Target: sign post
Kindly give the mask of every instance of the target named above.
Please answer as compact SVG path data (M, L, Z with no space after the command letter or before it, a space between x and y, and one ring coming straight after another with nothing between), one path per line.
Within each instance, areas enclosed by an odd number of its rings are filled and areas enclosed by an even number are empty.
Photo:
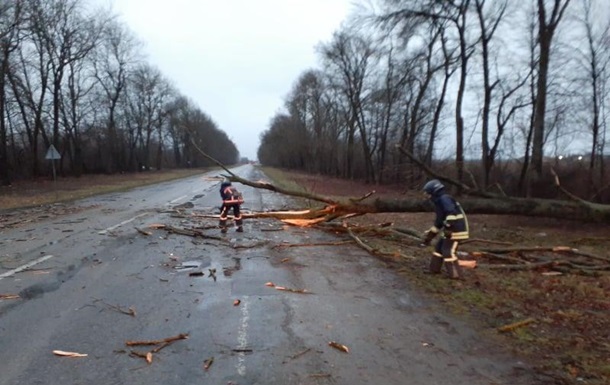
M49 147L45 156L45 159L50 160L51 160L52 164L52 168L54 184L54 188L56 195L56 200L57 198L56 181L56 177L55 160L61 159L61 156L52 143Z

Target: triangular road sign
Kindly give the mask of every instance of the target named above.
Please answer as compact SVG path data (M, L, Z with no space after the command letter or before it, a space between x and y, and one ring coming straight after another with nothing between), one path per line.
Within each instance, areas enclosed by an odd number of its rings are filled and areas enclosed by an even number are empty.
M51 144L47 151L45 158L45 159L50 160L57 160L61 159L61 156L54 146L55 145Z

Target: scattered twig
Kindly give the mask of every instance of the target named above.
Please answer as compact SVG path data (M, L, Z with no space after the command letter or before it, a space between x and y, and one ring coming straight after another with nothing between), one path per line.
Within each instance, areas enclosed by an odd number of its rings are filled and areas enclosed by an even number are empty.
M497 330L500 332L504 332L511 331L517 328L527 325L536 321L534 318L530 318L499 327Z
M80 353L75 352L71 352L59 350L53 350L53 354L60 356L69 357L86 357L89 355Z
M330 378L332 375L328 373L316 373L314 374L310 374L309 377L312 378Z
M342 344L338 343L334 341L330 341L328 344L332 347L343 352L348 353L349 353L349 348L346 346Z
M15 299L20 299L21 297L19 295L15 294L0 294L0 300Z
M310 349L312 348L308 348L290 357L290 359L296 359L302 356L312 350Z
M400 233L409 235L415 238L415 239L422 240L422 233L416 230L408 228L397 227L393 229L395 230L395 231Z
M126 341L126 346L132 346L141 345L145 346L160 345L145 353L134 350L130 350L130 355L146 359L147 364L151 364L153 359L153 354L157 353L161 350L170 345L174 342L180 340L188 338L188 334L179 334L179 335L159 340L130 341Z
M152 235L152 233L141 229L137 227L134 227L138 232L146 236L148 236Z
M109 308L123 314L129 315L133 317L137 316L136 315L136 311L135 308L131 306L126 310L120 306L116 305L110 304L100 299L95 299L94 303L95 302L101 302Z
M127 341L125 344L128 346L147 345L155 345L162 344L168 342L173 342L178 340L187 339L188 339L188 334L183 333L176 336L170 337L164 339L156 340L131 341Z
M206 371L210 368L214 361L214 357L210 357L212 358L206 359L203 363L203 367Z
M348 233L351 238L362 248L368 252L372 255L380 257L388 257L393 260L398 257L405 259L413 259L414 257L407 256L397 251L396 253L386 253L365 244L360 238L355 235L349 227L346 227Z
M471 238L469 239L461 242L462 244L481 243L493 244L511 246L514 244L512 243L493 240L484 239L476 238Z
M310 292L305 289L296 289L288 288L280 286L275 286L276 291L277 290L290 292L302 294L313 294Z
M169 233L173 233L183 235L200 238L217 240L222 241L223 237L204 234L203 232L195 229L187 229L174 227L169 225L164 228Z
M350 198L350 201L355 202L360 202L371 196L377 192L374 190L370 192L359 198Z
M157 353L164 348L168 346L175 341L168 341L161 344L161 345L151 350L150 353Z
M545 252L564 253L568 253L602 261L610 262L610 258L596 255L580 251L580 250L565 246L556 246L552 247L517 247L497 249L484 249L480 251L487 252L497 254L503 254L517 252Z
M272 247L273 248L282 248L303 247L328 246L336 246L348 244L352 243L352 241L338 241L334 242L329 242L311 243L289 244L278 244Z

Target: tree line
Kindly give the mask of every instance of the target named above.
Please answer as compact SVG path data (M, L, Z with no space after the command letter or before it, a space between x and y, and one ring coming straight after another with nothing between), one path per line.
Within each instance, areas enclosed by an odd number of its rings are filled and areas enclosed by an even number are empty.
M420 183L423 172L404 153L410 153L426 165L484 191L491 189L514 195L552 197L558 192L552 187L553 170L561 175L563 185L587 199L610 202L607 144L610 74L610 15L606 0L453 0L378 0L364 1L332 37L318 46L319 67L303 71L286 97L285 108L271 119L269 127L261 136L258 158L263 164L346 178L359 178L371 183Z
M52 144L62 155L58 165L60 174L78 176L84 173L111 173L177 167L200 167L212 164L194 148L193 141L210 155L226 164L235 164L239 156L236 146L208 115L180 91L155 67L147 62L137 37L110 9L94 7L85 0L1 0L0 5L0 184L9 185L16 177L33 177L48 174L49 162L43 158Z

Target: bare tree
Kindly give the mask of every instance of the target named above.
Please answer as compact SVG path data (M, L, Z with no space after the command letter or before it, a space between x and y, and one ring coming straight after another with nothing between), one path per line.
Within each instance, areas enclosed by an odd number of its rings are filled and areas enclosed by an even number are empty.
M367 182L375 182L376 180L372 157L373 152L370 145L364 106L372 89L366 87L366 82L375 54L371 41L362 36L352 35L347 31L342 31L334 34L332 41L327 45L322 46L321 52L330 73L334 75L335 84L343 93L348 103L347 109L348 133L347 173L351 177L353 170L353 148L355 141L356 128L359 134L363 152L365 169L365 178Z
M0 169L0 184L5 185L10 185L11 181L8 150L7 143L7 129L5 116L6 110L7 80L9 76L11 54L19 48L21 35L20 34L23 27L23 1L19 0L13 0L0 3L0 162L3 166Z
M586 124L590 127L591 137L589 160L589 182L592 189L598 189L602 187L599 182L604 178L602 163L603 159L603 141L604 117L601 113L607 97L604 91L610 83L610 50L610 23L607 19L596 23L596 11L603 13L603 9L597 8L598 2L591 0L580 0L580 6L578 20L583 30L586 46L582 50L580 45L573 47L578 54L579 67L583 70L576 72L585 74L582 80L587 83L585 90L585 111L588 110Z
M500 82L499 78L492 82L491 77L491 70L490 45L494 35L503 19L508 4L506 0L498 2L494 2L493 6L498 7L491 10L491 15L486 15L486 0L475 0L475 7L480 30L481 57L483 73L483 94L484 92L482 111L482 161L484 170L483 189L490 185L490 175L495 159L496 150L497 146L492 150L489 143L490 129L490 117L491 107L494 90ZM496 143L499 143L502 131L498 128L496 138Z
M117 131L117 110L127 84L129 73L139 61L138 42L129 30L123 25L116 22L107 24L104 30L102 43L99 48L95 62L95 76L102 91L103 98L101 102L107 112L105 125L107 132L107 143L110 154L108 161L107 169L112 172L126 169L126 163L121 153L119 143L119 135Z
M548 14L548 5L546 0L537 0L538 35L537 39L539 51L538 69L537 78L535 104L534 111L531 166L535 174L536 179L541 179L543 171L543 162L545 131L545 123L547 100L548 75L550 66L551 50L554 35L561 20L571 0L550 0L551 3L550 14Z

